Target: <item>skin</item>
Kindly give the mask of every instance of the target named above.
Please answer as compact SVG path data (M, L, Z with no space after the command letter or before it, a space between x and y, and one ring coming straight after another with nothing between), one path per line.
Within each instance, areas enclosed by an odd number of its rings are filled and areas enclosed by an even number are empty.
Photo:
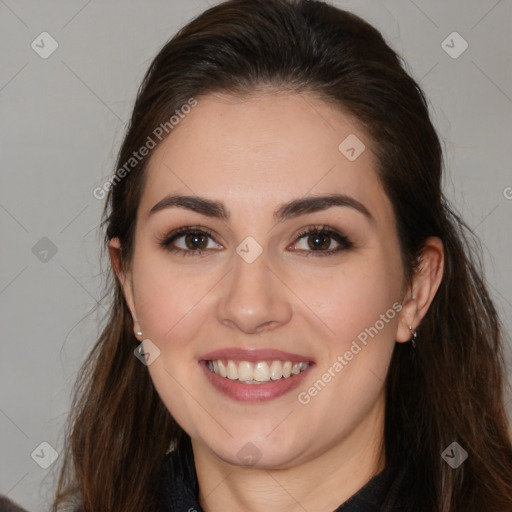
M408 342L412 336L409 326L417 327L426 313L442 279L443 247L437 237L426 240L421 269L406 286L392 207L379 182L369 138L354 119L313 96L264 92L241 99L217 94L198 98L198 104L151 155L147 182L138 210L134 255L129 270L122 272L118 238L109 243L112 262L134 320L134 332L141 330L162 352L148 369L160 397L179 424L191 436L200 487L200 502L206 512L229 510L288 512L299 509L331 512L383 469L382 449L385 399L384 382L395 342ZM269 402L253 404L236 402L214 390L197 364L201 354L227 347L258 348L270 347L309 356L317 363L299 389ZM307 391L366 328L371 326L397 302L403 307L327 385L304 406L297 400L298 391ZM272 216L277 206L296 198L334 193L344 193L365 205L373 220L351 207L333 207L276 223ZM168 193L199 196L222 201L232 217L227 222L181 208L171 207L148 216L148 211ZM168 253L158 241L181 226L206 227L214 234L202 256ZM302 228L323 224L348 236L355 247L324 257L314 255L308 237L297 239ZM355 134L367 147L355 161L349 161L337 147L350 134ZM235 250L247 236L252 236L264 250L253 263L246 263ZM249 442L262 454L255 465L246 468L236 453ZM327 238L330 250L340 246L333 238ZM184 237L173 242L186 251Z

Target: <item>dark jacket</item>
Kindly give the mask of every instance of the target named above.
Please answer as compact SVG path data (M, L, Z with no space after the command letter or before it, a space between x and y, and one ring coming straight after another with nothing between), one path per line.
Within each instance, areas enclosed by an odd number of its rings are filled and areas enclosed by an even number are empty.
M348 500L339 506L334 512L411 512L416 511L409 502L409 495L410 483L406 466L398 468L387 467L373 478ZM190 447L181 447L169 453L162 468L160 489L162 504L158 512L203 512L198 500L199 488L193 458Z
M23 509L12 501L6 496L2 495L1 497L0 495L0 512L27 512L25 511L27 510Z

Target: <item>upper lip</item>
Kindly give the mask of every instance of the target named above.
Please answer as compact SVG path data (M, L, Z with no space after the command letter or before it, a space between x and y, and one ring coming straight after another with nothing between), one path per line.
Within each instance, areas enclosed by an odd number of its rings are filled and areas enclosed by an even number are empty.
M289 361L293 363L296 362L314 362L310 356L291 353L271 348L251 349L246 349L236 348L228 348L216 350L203 355L198 359L207 361L212 360L227 359L254 362L272 360Z

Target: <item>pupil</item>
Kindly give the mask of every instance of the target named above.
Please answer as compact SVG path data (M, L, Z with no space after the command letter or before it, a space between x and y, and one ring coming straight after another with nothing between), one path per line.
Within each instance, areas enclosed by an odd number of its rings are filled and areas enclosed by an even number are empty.
M206 237L199 233L191 233L186 236L186 244L189 249L202 249L206 248L207 244Z
M313 242L310 246L311 248L316 249L326 249L328 248L330 243L329 238L329 236L324 234L319 234L315 235L311 235L310 240L314 241ZM323 242L322 244L322 240L323 238Z

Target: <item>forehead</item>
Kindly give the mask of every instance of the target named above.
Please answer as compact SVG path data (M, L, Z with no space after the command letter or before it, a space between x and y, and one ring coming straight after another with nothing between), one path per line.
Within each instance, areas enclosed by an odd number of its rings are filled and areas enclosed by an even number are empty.
M370 148L372 142L353 117L309 94L265 93L242 98L222 95L209 95L197 99L197 106L181 119L169 135L154 151L147 168L148 177L140 207L146 212L166 194L177 193L219 199L248 214L274 208L275 204L302 196L337 192L350 195L375 210L376 217L390 215L389 206L377 176L374 156Z

